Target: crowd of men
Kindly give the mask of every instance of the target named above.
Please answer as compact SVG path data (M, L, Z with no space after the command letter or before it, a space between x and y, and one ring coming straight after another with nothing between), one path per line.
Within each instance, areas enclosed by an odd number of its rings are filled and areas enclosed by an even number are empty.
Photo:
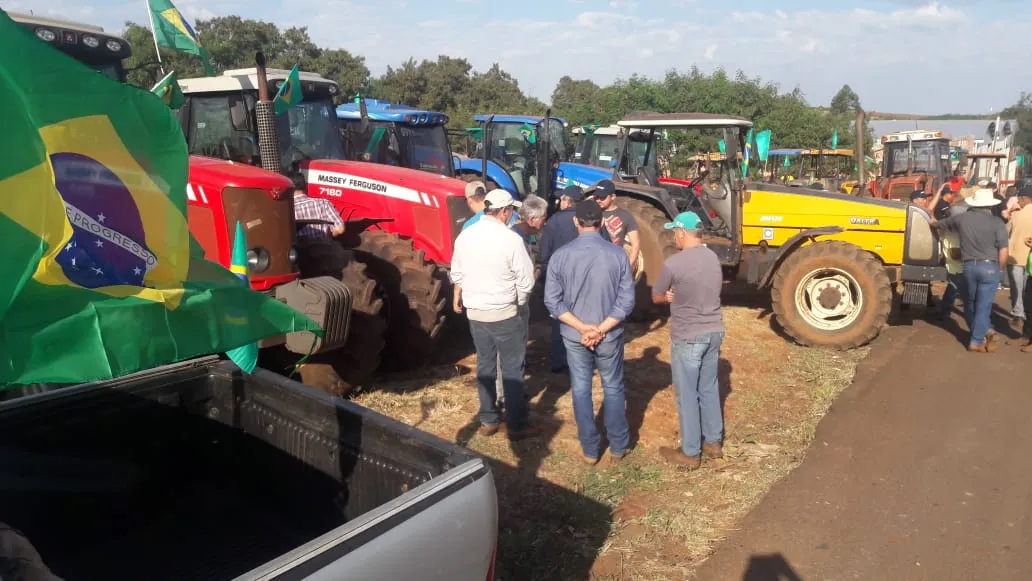
M559 191L559 210L546 220L547 202L534 195L518 201L502 188L488 191L481 182L470 182L465 195L473 214L456 240L451 269L454 311L466 314L476 350L480 435L496 435L504 424L510 441L532 438L540 432L530 421L524 386L530 295L536 283L544 277L544 303L552 319L551 371L569 374L575 419L584 461L593 465L603 458L603 438L596 426L592 396L593 373L598 370L603 392L603 419L610 462L620 462L630 450L630 431L627 420L624 375L624 322L635 308L634 264L639 253L638 227L632 214L617 206L613 182L605 179L585 190L573 185ZM661 448L662 457L690 469L699 468L704 457L721 458L723 429L717 369L724 332L720 301L722 278L718 257L702 243L700 216L686 211L667 224L682 252L668 258L653 289L653 303L671 305L671 365L681 429L681 447Z
M998 334L991 322L992 309L998 289L1008 288L1010 292L1010 326L1025 337L1022 352L1032 352L1032 325L1026 325L1026 294L1032 231L1032 185L1025 185L1014 194L1005 198L995 183L984 181L970 195L961 199L949 183L943 184L934 195L916 190L911 196L911 202L928 210L943 236L948 282L940 307L939 315L944 321L949 319L958 297L962 299L964 318L970 334L967 350L975 352L992 353L998 349Z

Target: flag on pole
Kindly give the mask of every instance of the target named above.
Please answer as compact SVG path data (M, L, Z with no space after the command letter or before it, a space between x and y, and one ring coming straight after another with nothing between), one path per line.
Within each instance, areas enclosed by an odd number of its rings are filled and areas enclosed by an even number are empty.
M831 148L833 149L837 149L838 147L839 139L837 129L833 134L831 142Z
M235 230L230 271L245 283L249 284L248 278L246 234L242 225L238 220ZM227 356L246 373L252 373L257 364L259 346L257 342L253 342L226 352ZM240 316L242 313L233 313L234 316Z
M726 155L726 144L723 138L718 141L718 146L719 150L722 155Z
M199 244L192 240L186 220L187 149L180 126L169 108L145 90L108 79L39 41L0 10L0 54L15 54L20 58L0 59L0 110L5 113L0 145L0 259L0 385L52 382L73 383L107 379L201 355L224 352L262 338L303 330L321 332L313 321L289 307L250 288L221 266L205 260Z
M274 99L274 114L279 115L285 112L302 101L303 95L302 90L300 85L298 65L295 64L289 73L286 80L280 86Z
M770 130L765 130L756 134L755 138L757 150L757 156L760 161L766 162L768 161L769 149L771 141L772 131Z
M168 106L172 109L178 109L183 104L185 97L179 86L175 71L172 71L168 74L152 87L151 92L157 96Z
M178 51L196 55L201 58L206 75L213 76L214 72L209 62L207 53L201 45L199 37L178 9L172 4L171 0L148 0L148 6L151 14L152 30L156 44Z
M742 169L743 177L748 176L748 169L751 157L753 137L753 130L751 127L747 134L744 148Z

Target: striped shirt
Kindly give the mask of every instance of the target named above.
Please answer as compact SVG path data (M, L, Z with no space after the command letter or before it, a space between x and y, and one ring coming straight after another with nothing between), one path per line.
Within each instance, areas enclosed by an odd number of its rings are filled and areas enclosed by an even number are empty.
M299 228L297 234L298 238L332 238L332 229L336 226L344 227L345 223L329 200L317 198L311 198L306 195L294 195L294 213L295 221L318 220L329 222L329 224L306 224Z

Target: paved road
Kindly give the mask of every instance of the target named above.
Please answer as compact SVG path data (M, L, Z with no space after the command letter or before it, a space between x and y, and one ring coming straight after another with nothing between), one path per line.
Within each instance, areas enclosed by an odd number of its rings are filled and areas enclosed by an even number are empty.
M912 327L892 327L883 334L859 369L854 385L845 391L819 426L813 446L803 464L781 481L700 569L695 578L700 581L775 581L799 579L806 581L875 580L1032 580L1032 354L1020 353L1016 346L1003 345L995 355L968 353L951 333L918 320Z

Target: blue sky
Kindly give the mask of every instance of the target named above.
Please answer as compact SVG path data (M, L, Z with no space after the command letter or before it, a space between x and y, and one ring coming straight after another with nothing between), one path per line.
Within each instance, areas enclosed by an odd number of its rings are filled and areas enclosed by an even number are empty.
M826 104L843 83L851 84L868 110L923 113L982 112L1014 103L1022 90L1032 91L1031 51L1024 47L1032 34L1032 2L1017 0L931 2L923 0L817 2L813 0L741 0L734 4L706 0L390 0L172 0L191 20L233 14L272 21L282 26L307 26L314 41L325 47L344 48L364 56L374 75L409 58L435 58L439 54L464 57L480 70L496 62L517 77L523 89L547 102L558 79L564 75L605 83L637 73L658 78L671 68L686 70L694 64L707 72L721 66L776 82L786 91L799 86L812 104ZM0 8L91 22L117 31L127 19L146 23L144 0L0 0Z

